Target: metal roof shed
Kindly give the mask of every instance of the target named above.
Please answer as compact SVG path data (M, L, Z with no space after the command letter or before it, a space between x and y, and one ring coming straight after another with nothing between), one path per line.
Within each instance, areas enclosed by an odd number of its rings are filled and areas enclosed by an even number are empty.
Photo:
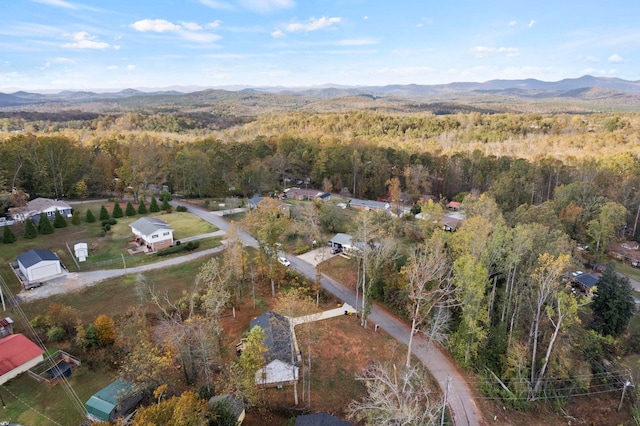
M100 421L112 421L126 414L137 405L141 398L133 393L133 384L122 379L118 379L113 382L90 397L84 405L90 419Z

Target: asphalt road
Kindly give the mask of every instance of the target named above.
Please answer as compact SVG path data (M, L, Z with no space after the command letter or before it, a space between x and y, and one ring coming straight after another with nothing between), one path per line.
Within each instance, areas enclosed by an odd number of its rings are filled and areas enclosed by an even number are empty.
M458 371L455 364L450 361L436 344L429 345L418 335L413 337L412 352L425 366L437 381L442 391L446 392L449 381L449 389L447 393L447 400L455 425L460 426L467 425L474 426L483 424L482 417L476 405L473 395L464 378ZM376 325L400 342L407 346L411 327L374 304L367 320ZM322 275L321 282L323 288L344 302L356 307L356 300L355 293L329 277ZM185 205L191 213L213 224L221 230L227 230L230 225L224 218L207 211L191 205ZM297 257L290 256L291 266L312 280L316 277L315 266ZM246 245L256 248L258 247L257 241L249 234L240 229L241 238ZM180 203L173 201L172 205L179 205Z

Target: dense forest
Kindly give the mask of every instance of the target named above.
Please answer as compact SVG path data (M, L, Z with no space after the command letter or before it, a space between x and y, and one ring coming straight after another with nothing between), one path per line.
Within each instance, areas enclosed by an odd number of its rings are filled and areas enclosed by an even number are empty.
M626 331L624 320L618 328L605 321L612 312L597 299L587 317L580 307L586 302L567 291L562 279L572 269L580 266L575 255L576 243L593 246L589 261L604 264L605 247L615 239L636 239L640 201L640 119L634 114L483 114L478 112L443 115L353 111L340 113L290 113L226 119L204 114L127 113L120 115L80 115L6 116L0 120L5 131L0 142L0 185L4 208L17 206L34 197L71 198L132 195L136 200L166 186L171 193L193 198L240 198L277 193L289 186L303 186L371 200L390 195L392 202L415 206L413 212L434 212L447 200L463 201L466 220L456 233L436 231L430 222L378 216L374 220L359 216L352 230L363 242L396 240L409 243L357 261L368 267L367 294L410 319L441 324L430 329L431 335L448 334L447 346L460 365L488 378L498 376L503 386L482 390L489 394L499 394L519 408L538 398L565 398L619 379L608 375L603 361L636 352L636 336L619 337ZM419 284L418 270L429 262L444 265L442 275L426 277L431 299L414 298L410 285ZM626 288L610 268L603 275L601 298ZM631 315L623 301L619 313L622 317ZM325 230L342 230L324 219Z

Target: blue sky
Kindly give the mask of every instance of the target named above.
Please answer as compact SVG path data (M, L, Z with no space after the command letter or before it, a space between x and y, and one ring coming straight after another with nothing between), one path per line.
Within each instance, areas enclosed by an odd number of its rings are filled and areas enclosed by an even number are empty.
M0 22L0 91L113 90L127 88L159 88L177 85L214 87L243 86L307 86L329 84L358 85L425 84L529 78L553 81L587 74L640 80L640 26L638 22L640 3L636 0L583 1L471 0L146 0L16 0L4 2Z

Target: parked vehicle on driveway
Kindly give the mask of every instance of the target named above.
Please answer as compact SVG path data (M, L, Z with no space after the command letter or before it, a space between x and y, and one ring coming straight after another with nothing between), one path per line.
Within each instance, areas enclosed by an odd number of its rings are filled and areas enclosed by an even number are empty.
M282 256L281 256L279 257L278 258L278 262L285 266L289 267L291 263L290 262L286 257Z

